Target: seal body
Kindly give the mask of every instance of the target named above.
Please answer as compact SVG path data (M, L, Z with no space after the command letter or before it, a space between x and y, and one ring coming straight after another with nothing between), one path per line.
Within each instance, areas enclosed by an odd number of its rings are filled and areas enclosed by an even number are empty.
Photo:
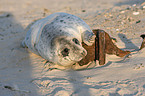
M41 56L45 59L53 63L63 66L69 66L81 60L87 54L86 50L82 47L81 43L83 42L89 46L91 46L94 42L95 36L89 27L83 20L76 16L70 14L64 13L54 13L45 18L39 20L32 24L27 32L27 34L23 42L22 42L24 46L26 46L34 53Z

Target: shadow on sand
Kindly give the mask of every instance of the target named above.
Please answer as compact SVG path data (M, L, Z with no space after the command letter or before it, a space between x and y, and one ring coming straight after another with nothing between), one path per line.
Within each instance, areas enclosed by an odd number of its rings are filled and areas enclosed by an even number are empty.
M125 47L124 49L133 49L133 51L138 51L140 49L134 44L133 43L131 40L127 39L126 35L125 35L121 33L118 34L119 37L122 41L123 43L124 41Z
M120 2L115 4L115 6L130 5L137 4L138 5L143 3L144 1L145 3L145 0L124 0L120 1Z
M19 22L18 23L13 15L13 14L6 12L2 12L4 13L0 13L0 62L0 96L37 96L36 86L35 86L31 83L30 82L32 78L32 69L31 62L29 58L29 53L23 48L20 45L23 39L25 34L24 29Z

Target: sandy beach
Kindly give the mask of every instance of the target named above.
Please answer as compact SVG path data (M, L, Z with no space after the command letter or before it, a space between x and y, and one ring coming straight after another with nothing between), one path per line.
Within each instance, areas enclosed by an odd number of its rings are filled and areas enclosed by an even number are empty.
M145 49L139 50L143 39L139 36L142 34L145 34L145 0L85 0L43 0L39 1L35 0L1 0L0 3L0 96L145 96ZM27 49L22 47L21 43L24 38L26 34L25 28L32 22L38 19L43 18L55 12L64 12L72 14L77 16L84 20L90 27L92 29L101 29L106 31L112 37L116 38L117 42L114 43L123 50L128 50L132 52L128 57L120 58L116 56L112 55L107 55L107 60L105 65L79 71L67 70L69 71L53 70L49 70L47 67L46 60L34 54Z

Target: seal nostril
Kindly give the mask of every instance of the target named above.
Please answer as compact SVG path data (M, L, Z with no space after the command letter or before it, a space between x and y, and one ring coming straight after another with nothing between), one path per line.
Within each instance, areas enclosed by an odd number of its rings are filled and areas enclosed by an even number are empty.
M83 51L81 54L85 56L85 53L87 52Z

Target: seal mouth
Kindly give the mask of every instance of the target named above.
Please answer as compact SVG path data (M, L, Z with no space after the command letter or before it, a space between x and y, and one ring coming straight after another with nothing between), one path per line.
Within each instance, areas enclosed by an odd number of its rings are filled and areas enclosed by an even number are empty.
M68 56L63 59L70 61L74 61L70 59L69 56Z

